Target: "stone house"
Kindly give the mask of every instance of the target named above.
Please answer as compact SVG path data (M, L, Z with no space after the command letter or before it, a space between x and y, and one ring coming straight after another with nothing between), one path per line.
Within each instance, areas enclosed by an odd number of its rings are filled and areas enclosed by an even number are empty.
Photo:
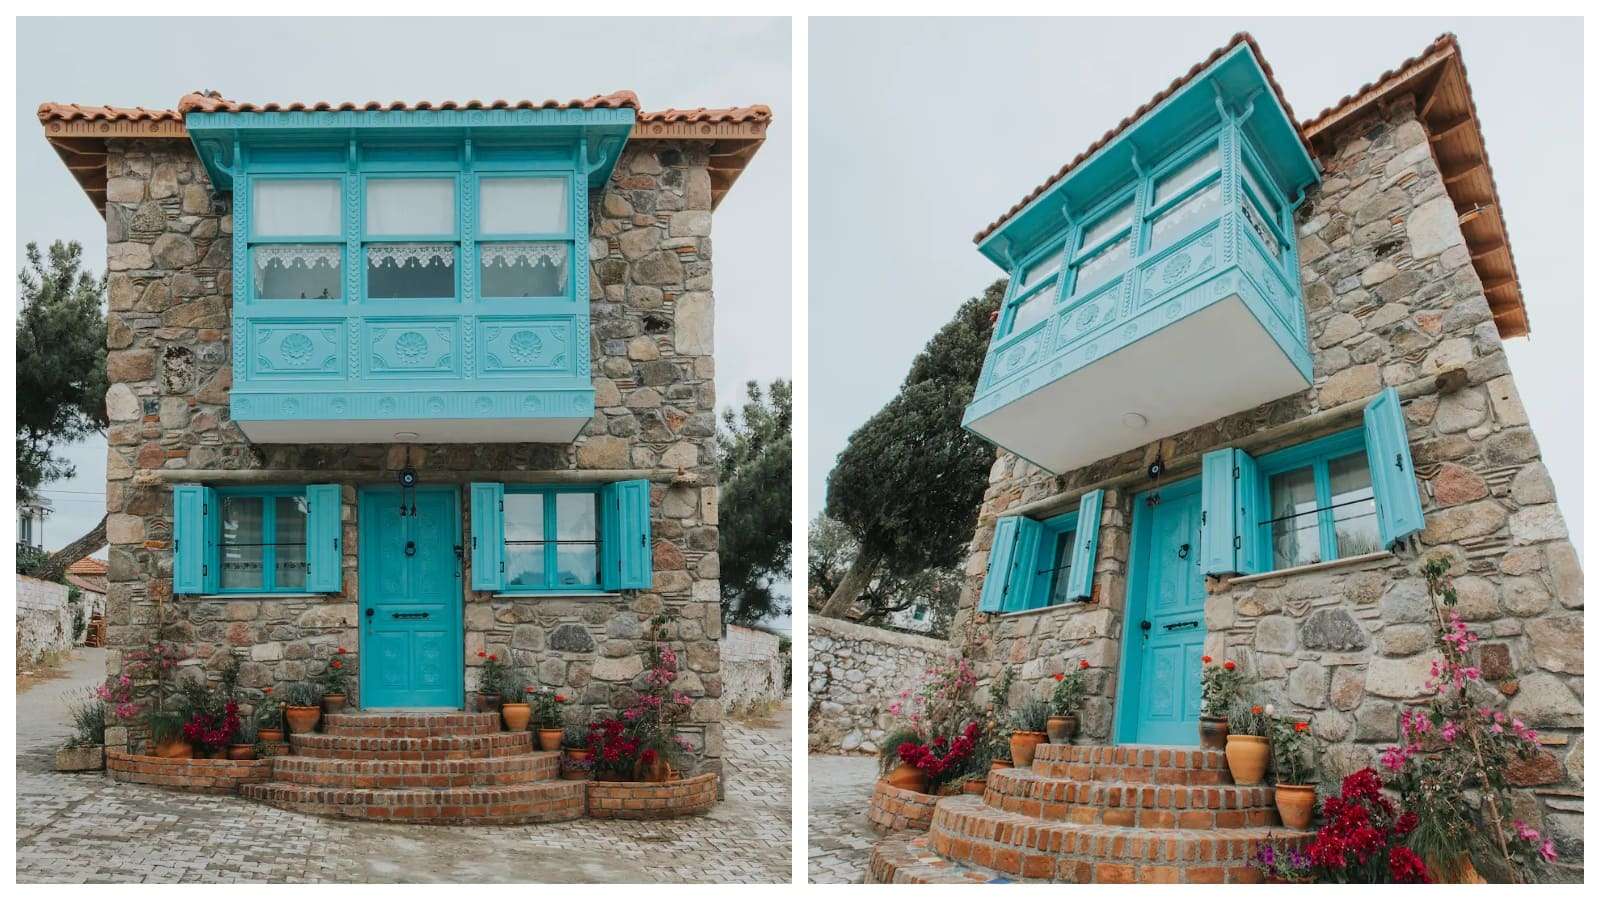
M1401 711L1426 701L1435 617L1419 568L1424 557L1447 555L1464 619L1483 637L1480 662L1493 704L1538 729L1543 753L1508 773L1523 790L1518 815L1555 837L1563 859L1582 865L1583 577L1502 346L1530 329L1492 171L1456 40L1449 34L1308 121L1297 122L1259 47L1241 34L1129 117L975 237L980 251L1012 276L966 425L999 447L965 568L967 581L953 630L989 680L1006 664L1017 672L1014 696L1047 694L1052 675L1087 662L1090 688L1079 743L1034 764L1037 781L1088 771L1086 763L1167 767L1186 753L1141 754L1133 745L1196 746L1202 654L1239 661L1261 699L1308 721L1320 744L1326 781L1376 763L1382 747L1397 741ZM1193 831L1141 860L1093 856L1062 821L1015 824L1016 806L992 777L988 796L941 800L926 842L946 859L1008 874L1076 880L1249 878L1238 842ZM942 879L902 843L885 842L872 861L875 880ZM1050 860L1005 843L1008 832L1038 848L1053 828ZM1046 785L1004 782L1037 802ZM1226 834L1259 839L1260 827Z
M695 700L683 730L702 771L720 772L722 747L711 232L714 210L762 144L771 115L766 106L645 112L631 91L577 101L255 104L195 92L170 111L44 103L38 113L45 135L106 220L109 270L108 669L120 672L126 653L168 635L186 649L185 670L212 671L230 654L244 659L241 687L253 693L320 675L340 646L357 660L350 701L364 710L473 708L483 656L495 653L534 682L576 697L573 719L612 714L633 699L657 617L682 661L679 687ZM109 731L108 745L137 750L145 739L139 727Z

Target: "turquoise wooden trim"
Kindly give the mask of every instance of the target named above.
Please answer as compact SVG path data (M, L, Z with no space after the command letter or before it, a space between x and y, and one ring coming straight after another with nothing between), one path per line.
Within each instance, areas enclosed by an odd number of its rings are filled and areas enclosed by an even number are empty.
M1378 515L1380 543L1387 547L1424 528L1424 520L1401 402L1394 387L1387 387L1367 405L1364 411L1364 429Z
M1150 499L1152 495L1181 497L1203 489L1204 474L1198 478L1187 479L1167 486L1138 493L1133 496L1127 586L1124 607L1122 645L1117 666L1117 689L1114 701L1114 742L1123 744L1135 742L1138 724L1138 710L1135 698L1140 696L1142 676L1141 631L1137 624L1144 618L1146 593L1145 579L1149 571L1152 544Z
M174 545L173 590L174 594L200 594L205 592L209 541L206 526L207 487L199 484L180 484L173 487L173 541Z
M310 514L310 493L307 486L290 485L286 486L237 486L207 487L207 585L204 593L224 596L240 594L305 594L342 590L340 583L329 589L318 589L311 586L312 533L313 525ZM224 588L219 580L222 568L221 501L227 497L258 498L262 499L262 577L260 586ZM279 586L275 584L277 514L275 500L281 497L305 497L308 502L308 518L306 530L308 571L306 584L302 586ZM318 487L334 489L334 528L338 529L338 485L324 485Z
M1074 546L1069 593L1072 598L1087 599L1091 596L1104 495L1104 491L1098 489L1087 493L1081 499L1076 521L1079 526Z
M1220 575L1234 572L1236 543L1240 538L1235 517L1234 500L1234 488L1236 451L1231 447L1208 452L1202 456L1202 489L1201 562L1206 575Z
M603 522L611 522L611 527L605 530L602 542L602 583L606 590L647 589L653 586L653 548L651 540L650 507L651 490L649 480L629 480L605 485L602 491Z
M499 483L471 483L470 488L471 518L471 557L472 565L471 588L476 591L501 591L505 585L504 556L503 485Z
M1354 428L1270 453L1251 460L1255 476L1249 484L1253 487L1253 497L1241 502L1241 507L1249 511L1250 531L1245 545L1253 548L1256 568L1240 573L1253 574L1270 571L1274 566L1270 529L1266 524L1271 518L1270 478L1284 472L1305 467L1312 467L1319 517L1319 560L1331 561L1339 558L1332 511L1328 508L1332 502L1328 471L1328 461L1367 449L1370 470L1372 455L1366 444L1362 428ZM1380 506L1379 518L1381 534L1382 515ZM1374 482L1374 495L1378 491Z
M1010 576L1020 517L1006 516L997 520L988 560L988 566L979 601L979 611L993 613L1002 611L1006 593L1006 583Z
M1002 611L1011 612L1029 609L1042 605L1045 599L1035 589L1037 580L1034 576L1039 566L1040 553L1049 554L1049 549L1043 549L1044 526L1040 521L1020 516L1016 523L1016 535L1002 603Z
M335 593L342 590L342 560L341 487L336 484L313 484L306 487L305 491L308 502L308 516L306 535L308 570L305 588L307 592Z

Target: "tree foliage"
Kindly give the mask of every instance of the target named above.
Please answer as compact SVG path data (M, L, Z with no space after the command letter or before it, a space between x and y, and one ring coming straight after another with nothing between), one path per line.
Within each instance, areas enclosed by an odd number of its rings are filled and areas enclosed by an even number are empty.
M737 411L725 408L717 435L721 489L718 510L721 593L724 621L747 626L790 611L788 598L775 591L774 584L791 576L792 543L792 384L779 378L764 391L754 380L747 384L747 402Z
M17 472L17 500L33 499L40 485L74 475L74 467L57 452L62 445L75 443L106 427L106 324L101 309L105 288L105 277L97 278L83 268L81 244L56 241L50 245L47 261L34 242L26 246L27 268L19 274L19 309L16 322Z
M881 572L872 578L856 599L852 618L865 624L882 625L894 623L893 614L921 603L929 608L928 631L937 636L945 636L956 609L962 581L960 567L922 569L905 576ZM859 551L859 546L844 524L820 514L810 523L808 543L808 580L812 607L817 608L836 591L850 570Z
M978 297L967 300L915 358L899 393L851 435L828 477L826 515L841 522L860 547L849 570L822 608L823 615L844 615L880 573L905 579L923 570L955 567L971 535L994 456L994 448L961 427L961 418L975 388L1006 282L999 280Z

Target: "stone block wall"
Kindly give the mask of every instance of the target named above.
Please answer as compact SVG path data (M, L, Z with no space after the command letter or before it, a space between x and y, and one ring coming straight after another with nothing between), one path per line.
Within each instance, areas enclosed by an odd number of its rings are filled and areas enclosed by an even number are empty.
M30 664L45 654L69 650L78 641L74 629L74 611L68 601L69 587L63 584L45 581L27 576L16 575L16 655L19 663ZM83 607L86 622L89 613L86 603Z
M641 685L650 619L663 613L684 674L676 687L696 699L684 733L710 771L720 771L722 674L720 666L711 265L709 145L697 142L632 142L626 147L605 191L590 202L590 340L597 413L572 444L332 445L252 445L229 419L232 218L214 208L206 173L188 143L135 140L108 143L108 408L109 668L120 672L125 651L150 646L162 621L185 649L184 677L204 676L230 654L244 659L241 683L250 693L319 674L338 646L357 650L357 483L391 483L407 463L417 468L424 482L462 482L499 473L580 470L606 482L622 471L652 471L653 588L601 597L496 598L467 590L465 602L465 690L476 690L480 651L502 653L536 681L576 696L574 720L626 707ZM343 478L344 590L338 595L264 599L172 597L172 470L258 470L267 484L272 471L359 472L363 478ZM462 530L470 542L470 498L462 487ZM107 736L113 746L142 742L119 728Z
M1106 494L1093 603L1004 616L975 614L996 518L1022 504L1075 494L1088 485L1137 472L1154 459L1183 459L1374 395L1384 387L1410 385L1417 395L1403 405L1427 526L1398 554L1306 572L1211 581L1206 607L1207 653L1239 660L1284 713L1307 717L1323 746L1326 777L1333 778L1375 762L1382 748L1397 738L1400 711L1424 701L1423 684L1433 657L1432 611L1419 570L1423 557L1448 555L1465 618L1483 638L1480 663L1496 704L1539 730L1545 751L1534 764L1514 766L1510 779L1526 789L1518 814L1555 836L1564 860L1582 860L1582 574L1454 210L1410 97L1349 126L1297 217L1303 292L1315 362L1311 389L1054 477L1003 451L997 457L974 536L955 633L971 631L970 647L988 678L1005 662L1018 666L1017 691L1046 693L1049 675L1081 657L1093 666L1083 730L1092 740L1109 740L1123 636L1132 494L1156 483L1127 481ZM1327 421L1252 453L1262 453L1361 425L1358 411L1347 420ZM1168 472L1162 484L1198 475L1198 464ZM1440 387L1434 376L1456 369L1458 382Z
M879 743L895 720L888 708L898 700L900 691L920 685L929 669L946 661L953 650L945 641L812 615L809 620L808 646L809 750L814 753L878 753Z
M782 650L779 636L769 632L730 624L722 638L721 657L723 681L722 706L725 714L757 704L778 704L789 696L789 654Z

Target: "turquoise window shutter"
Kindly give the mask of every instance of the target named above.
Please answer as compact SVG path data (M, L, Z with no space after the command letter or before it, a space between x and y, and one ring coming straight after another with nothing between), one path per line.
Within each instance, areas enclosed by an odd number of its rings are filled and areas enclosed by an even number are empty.
M1260 525L1266 518L1267 502L1255 458L1241 450L1234 450L1235 479L1234 483L1236 544L1235 557L1235 572L1242 574L1254 574L1266 571L1270 568L1270 555L1264 545Z
M988 561L988 569L984 581L978 607L979 611L992 613L1001 611L1005 595L1006 583L1011 570L1011 563L1013 559L1020 517L1008 516L997 520Z
M1046 597L1042 595L1034 597L1038 556L1044 528L1040 521L1024 517L1018 517L1015 542L1008 576L1006 580L1002 609L1007 612L1025 610L1044 604Z
M606 485L602 492L603 519L602 558L603 563L602 586L608 590L627 589L647 589L653 586L653 554L650 525L650 484L648 480L631 480Z
M305 588L312 592L336 593L342 590L342 559L341 492L338 484L313 484L306 487L308 510L306 533L308 571Z
M205 510L207 488L198 484L178 484L173 488L173 529L175 553L173 572L173 593L178 594L199 594L204 592L206 576L210 573L207 565L208 535Z
M503 555L504 551L503 483L475 483L470 484L472 547L472 567L471 586L472 590L495 591L503 590L505 579Z
M1382 545L1387 547L1424 527L1423 514L1400 400L1395 389L1390 386L1374 398L1364 409L1365 438L1377 512L1379 536Z
M1080 500L1076 539L1072 557L1069 589L1070 597L1087 599L1091 596L1098 541L1105 492L1098 489L1085 494Z
M1205 453L1202 460L1201 505L1202 512L1201 535L1201 560L1204 574L1211 575L1235 572L1236 504L1234 481L1234 449L1226 448Z

